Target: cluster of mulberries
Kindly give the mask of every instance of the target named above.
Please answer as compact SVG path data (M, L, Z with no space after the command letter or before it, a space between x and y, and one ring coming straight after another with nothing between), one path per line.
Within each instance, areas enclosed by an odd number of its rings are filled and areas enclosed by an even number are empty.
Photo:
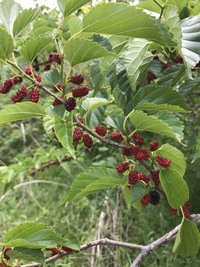
M89 134L83 133L83 131L79 128L75 128L73 134L73 141L75 142L79 142L77 141L82 140L85 147L89 149L93 146L93 140Z
M50 54L48 58L45 62L44 72L45 71L47 71L51 69L51 66L53 62L57 63L59 66L62 62L62 59L59 53L53 53L55 54Z

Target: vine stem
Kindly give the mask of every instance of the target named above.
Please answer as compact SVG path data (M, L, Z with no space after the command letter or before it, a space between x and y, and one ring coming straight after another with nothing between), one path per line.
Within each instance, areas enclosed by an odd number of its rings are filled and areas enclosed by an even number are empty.
M88 249L95 246L110 246L119 247L127 249L136 250L140 251L138 256L137 256L133 262L130 267L139 267L141 262L145 260L145 258L158 249L164 245L168 243L169 243L175 239L177 234L180 227L180 225L177 225L176 227L161 237L151 243L147 245L142 245L124 242L121 241L104 238L92 241L82 245L80 248L80 251L75 251L69 252L63 251L63 250L54 256L50 257L45 260L45 264L48 264L53 263L59 259L65 256L67 256L71 254L80 253L80 252ZM189 220L193 222L195 224L200 224L200 214L192 214L194 215L190 215ZM14 267L41 267L45 265L34 263L32 264L28 264L17 266Z

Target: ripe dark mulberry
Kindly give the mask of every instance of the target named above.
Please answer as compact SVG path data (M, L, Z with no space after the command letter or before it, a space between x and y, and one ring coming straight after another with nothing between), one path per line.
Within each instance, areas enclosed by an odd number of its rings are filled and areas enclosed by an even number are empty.
M88 150L90 148L93 146L93 141L91 137L87 134L83 134L83 142L86 148L87 146Z
M160 166L165 167L169 167L171 163L171 161L170 160L160 156L157 156L156 159L157 162Z
M75 128L74 132L73 133L73 141L78 141L82 138L83 134L82 130L79 128Z
M69 77L69 81L75 84L79 84L83 83L84 79L84 76L81 74L76 74L76 75Z
M144 139L140 134L136 133L134 133L131 137L132 139L135 143L140 145L144 143Z
M97 126L95 127L95 131L98 135L102 136L105 136L107 133L107 128L99 126Z
M129 173L129 177L128 184L133 185L131 184L136 184L138 181L138 174L136 170L134 170Z
M32 102L36 103L40 100L39 99L40 94L38 89L32 89L29 93L29 101Z
M82 86L77 88L72 88L72 93L73 97L81 97L86 96L89 92L89 88L86 86Z
M129 169L129 163L128 162L124 162L124 163L119 164L116 168L119 173L122 173Z
M150 202L152 205L156 205L159 204L160 200L160 193L159 195L158 191L154 190L149 192L150 196Z
M21 102L26 96L28 92L26 88L25 87L21 87L17 92L16 94L11 97L11 98L14 103L19 102Z
M72 97L69 97L65 102L65 106L66 110L70 112L75 109L76 105L76 99Z

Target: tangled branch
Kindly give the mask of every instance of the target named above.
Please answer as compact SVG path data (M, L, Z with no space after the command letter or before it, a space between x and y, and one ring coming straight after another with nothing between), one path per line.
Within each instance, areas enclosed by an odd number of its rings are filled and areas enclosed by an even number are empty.
M137 250L141 252L139 254L133 262L130 267L136 267L140 266L140 263L145 260L145 258L164 245L171 242L173 240L174 240L178 232L180 225L179 225L164 235L153 242L147 245L141 245L124 242L113 240L106 238L104 238L92 241L85 244L80 247L80 251L75 251L70 252L62 251L56 255L48 258L45 262L46 264L50 264L63 257L73 253L80 253L80 252L88 249L95 246L110 246L121 247L126 249ZM194 214L189 217L189 220L196 224L200 224L200 214ZM19 266L15 266L18 267L39 267L43 266L43 265L36 263L32 264L27 264Z

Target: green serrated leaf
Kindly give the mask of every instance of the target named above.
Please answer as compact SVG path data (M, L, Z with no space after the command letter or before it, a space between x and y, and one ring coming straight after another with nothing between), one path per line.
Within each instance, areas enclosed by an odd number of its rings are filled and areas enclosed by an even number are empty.
M69 233L63 237L63 241L64 240L62 245L63 245L77 251L81 250L80 249L80 242L76 236L73 233Z
M65 202L80 198L96 192L102 189L103 189L115 186L119 186L123 185L126 181L128 179L124 179L122 175L118 174L115 170L103 167L93 167L82 173L77 176L70 189L67 196L64 201Z
M131 205L131 192L129 188L128 189L127 184L125 184L123 188L123 195L125 200L128 205ZM140 200L139 200L137 201L136 201L132 203L132 207L136 209L139 213L141 211L143 207Z
M82 108L87 112L89 112L96 108L106 105L107 105L111 102L107 99L98 97L92 97L94 98L89 98L85 99L82 103Z
M51 85L54 86L56 84L61 81L61 76L60 74L57 70L53 69L54 70L47 71L42 74L42 78Z
M173 130L171 126L164 121L154 116L150 116L147 114L141 111L134 110L126 116L125 124L128 118L130 120L136 129L136 130L141 131L146 131L153 132L155 133L164 135L174 139L180 142L179 137Z
M22 102L24 103L18 103L9 105L4 108L5 109L0 110L0 118L1 116L0 125L2 125L11 122L12 122L25 119L40 117L46 116L44 107L36 103L26 102Z
M37 56L52 42L53 42L53 38L49 37L51 36L46 36L45 35L41 36L36 36L32 37L27 40L26 41L23 45L21 49L21 55L30 63L32 63L33 59Z
M198 159L200 158L200 135L199 135L196 140L196 151L193 157L192 162L193 163Z
M187 111L182 108L178 106L167 104L162 104L148 103L145 103L141 104L141 106L138 106L140 107L136 109L143 110L147 110L151 111L149 110L156 111L164 111L175 112L179 112L186 113Z
M89 0L65 0L65 4L64 15L67 16L69 15L80 8L81 7L87 3L91 1Z
M93 32L97 33L117 35L134 37L135 38L142 38L162 44L165 43L160 32L160 28L156 24L154 20L149 15L138 9L133 6L130 6L123 3L104 3L94 6L89 13L84 17L83 22L83 32Z
M174 244L173 251L174 252L178 255L182 257L190 257L195 255L198 253L200 245L200 234L198 229L197 226L190 221L186 219L183 219Z
M66 57L70 62L72 66L88 61L95 58L99 58L111 55L113 55L113 53L109 52L109 51L99 44L88 39L80 38L73 38L66 42L66 43L64 47L64 53Z
M1 27L0 28L0 37L1 35L0 42L0 59L3 59L4 60L10 56L10 55L14 50L14 43L12 38L6 30Z
M175 209L179 209L189 198L189 189L185 181L180 174L176 171L171 169L171 164L170 167L164 170L161 170L159 176L161 184L162 187L167 197L167 199L171 207Z
M16 259L21 260L32 261L37 262L43 264L44 264L45 260L44 254L42 250L40 249L32 249L28 248L16 247L16 248L8 253L9 257L11 257L12 260Z
M17 3L13 0L2 0L0 4L0 18L7 31L11 34L12 34L13 26L15 20L19 13L22 9L21 5ZM7 42L3 39L5 43ZM1 35L1 39L3 38Z
M163 144L159 149L154 152L155 154L155 156L160 156L168 159L171 160L170 169L171 170L175 171L175 172L179 173L179 175L183 177L185 173L186 167L186 161L183 153L175 147L169 144Z
M148 191L147 185L146 187L145 185L141 183L137 183L136 185L132 185L130 189L130 197L131 203L132 205L135 201L136 202L142 198Z
M145 111L145 107L150 109L154 107L156 109L160 107L161 109L159 110L164 110L166 107L166 110L172 111L176 111L185 112L185 108L186 104L184 100L179 93L172 89L171 87L165 86L150 85L145 87L141 88L140 89L133 99L132 103L135 110L136 109L144 109Z
M47 225L42 223L31 222L28 222L20 224L19 225L11 229L5 234L4 242L0 244L3 245L7 247L20 247L33 249L39 249L49 247L55 247L60 242L60 238L52 228Z
M67 150L74 159L76 158L73 143L73 127L72 129L73 121L73 115L70 113L68 113L68 114L65 119L65 120L57 116L55 116L55 132L57 137L59 141L66 150L67 148Z
M13 36L16 36L27 26L37 17L38 17L39 13L39 9L34 8L36 9L29 8L31 9L26 9L19 13L14 22L13 29Z

